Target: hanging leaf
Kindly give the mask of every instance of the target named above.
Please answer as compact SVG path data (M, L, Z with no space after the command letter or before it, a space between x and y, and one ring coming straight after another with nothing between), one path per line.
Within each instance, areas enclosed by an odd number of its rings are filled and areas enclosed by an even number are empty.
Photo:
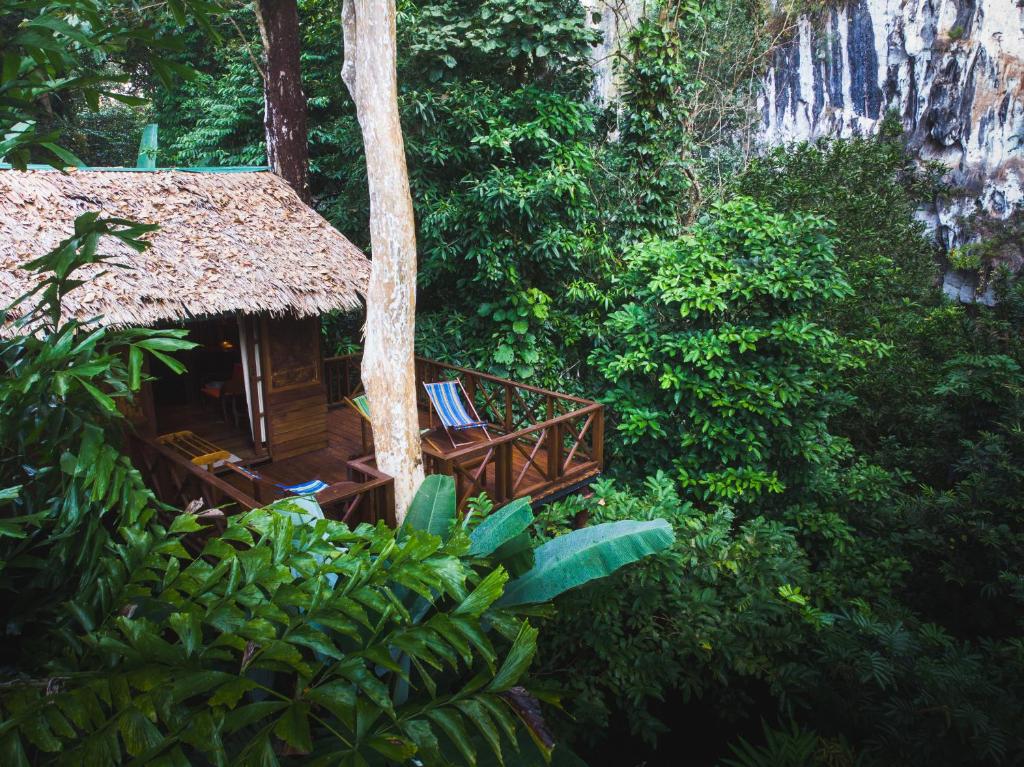
M568 533L545 543L536 550L534 567L527 573L511 582L497 605L504 606L545 602L570 589L594 579L608 576L624 566L668 548L674 542L674 534L668 522L660 519L651 521L621 521L602 524Z
M519 632L502 665L487 688L491 692L501 692L509 689L518 683L530 665L536 651L537 630L524 621L521 625Z
M532 569L535 563L534 542L529 533L524 531L500 546L491 556L491 560L505 568L513 578L518 578Z

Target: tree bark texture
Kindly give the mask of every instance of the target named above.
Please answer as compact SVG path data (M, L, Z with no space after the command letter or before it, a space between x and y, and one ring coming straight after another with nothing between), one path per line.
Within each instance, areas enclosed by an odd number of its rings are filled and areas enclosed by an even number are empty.
M367 298L367 315L361 375L370 404L377 467L395 478L396 521L400 524L424 475L417 408L414 357L414 332L417 264L414 216L397 101L395 0L344 0L342 11L344 54L342 77L354 101L363 138L369 187L372 270Z
M300 63L301 38L296 0L256 0L255 9L263 45L264 57L263 77L265 104L264 122L268 161L271 169L293 187L303 201L310 204L309 172L307 134L307 103L302 87Z

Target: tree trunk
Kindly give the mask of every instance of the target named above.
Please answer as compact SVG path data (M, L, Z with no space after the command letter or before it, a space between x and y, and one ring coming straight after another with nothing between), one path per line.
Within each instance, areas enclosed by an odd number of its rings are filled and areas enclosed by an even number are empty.
M377 467L395 478L396 521L400 524L423 477L414 365L414 337L416 274L416 249L414 217L397 102L395 0L344 0L342 14L344 57L342 76L356 105L366 155L369 192L372 257L362 369L362 379L370 404Z
M268 162L271 168L294 188L304 202L310 203L307 134L307 106L301 80L300 60L301 40L296 0L256 0L255 9L263 44L264 58L263 78L265 103L264 122Z

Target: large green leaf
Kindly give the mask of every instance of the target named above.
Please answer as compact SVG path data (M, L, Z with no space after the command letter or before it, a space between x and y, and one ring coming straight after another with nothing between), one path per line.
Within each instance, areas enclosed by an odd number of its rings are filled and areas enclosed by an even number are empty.
M607 523L575 531L549 541L535 550L535 566L524 575L511 582L497 605L504 606L545 602L570 589L594 579L608 576L623 566L663 550L674 542L674 534L669 524L663 519L649 521L623 521Z
M470 534L471 546L469 553L473 556L487 556L527 529L534 519L529 498L520 498L487 516Z
M489 692L501 692L507 690L517 684L530 665L536 652L536 644L539 631L524 621L521 625L519 631L502 664L487 688Z
M524 531L502 545L490 555L491 560L505 568L512 578L516 578L526 574L534 565L534 557L533 540L528 532Z
M423 481L412 502L403 524L403 528L416 529L446 538L456 514L456 499L454 479L450 476L438 475L430 475Z

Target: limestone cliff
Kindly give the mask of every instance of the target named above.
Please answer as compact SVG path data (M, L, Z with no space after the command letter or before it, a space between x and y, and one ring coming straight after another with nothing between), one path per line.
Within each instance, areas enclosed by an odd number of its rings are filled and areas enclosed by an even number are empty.
M812 16L799 18L793 38L776 50L761 94L762 139L771 145L826 135L841 136L872 133L888 110L894 110L902 121L912 150L923 161L938 161L948 169L947 179L957 191L923 212L947 249L961 244L965 235L959 221L975 211L994 218L1008 218L1024 199L1024 0L859 0L832 6ZM947 278L947 290L958 293L962 289L955 276Z

